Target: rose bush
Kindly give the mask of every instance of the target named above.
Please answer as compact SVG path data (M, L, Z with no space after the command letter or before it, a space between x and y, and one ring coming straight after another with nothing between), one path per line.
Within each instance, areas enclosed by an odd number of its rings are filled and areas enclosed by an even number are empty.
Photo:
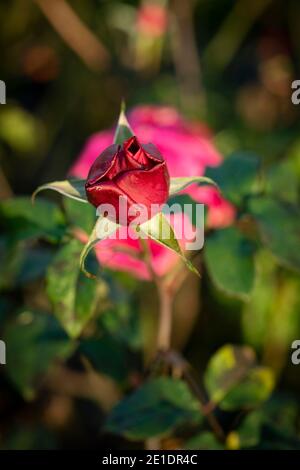
M185 121L174 108L157 106L138 106L129 113L129 121L135 133L142 142L150 142L157 147L165 159L171 177L194 176L202 176L205 172L206 167L221 165L222 157L213 144L210 132L205 125ZM138 241L128 238L124 240L103 240L95 247L100 263L112 269L125 270L140 278L149 279L150 275L141 255L141 248ZM234 221L235 211L233 205L224 199L215 187L207 186L201 187L194 184L183 191L188 194L197 202L206 204L208 208L207 225L211 228L221 228L229 225ZM99 132L89 138L81 153L70 171L71 175L82 178L87 178L91 167L101 152L112 144L114 133L114 129L107 131ZM152 241L148 241L150 247L152 267L158 275L164 275L179 262L177 255ZM176 214L172 220L176 234L176 224L180 221ZM184 249L185 240L181 240L181 244Z

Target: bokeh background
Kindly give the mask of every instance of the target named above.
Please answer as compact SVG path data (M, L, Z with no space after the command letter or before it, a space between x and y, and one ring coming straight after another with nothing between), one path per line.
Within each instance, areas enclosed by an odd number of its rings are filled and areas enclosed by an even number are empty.
M7 343L7 365L0 365L0 449L79 448L128 448L154 445L166 448L299 448L299 414L300 368L291 363L291 343L300 337L299 254L300 229L298 216L300 164L299 107L291 102L291 82L300 77L300 5L298 0L149 0L133 1L101 0L2 0L0 6L0 77L7 85L7 105L0 105L0 195L1 199L0 336ZM111 419L109 432L104 425L113 405L143 383L155 342L157 307L154 286L127 273L105 270L104 278L94 287L84 285L85 299L81 300L79 318L89 318L79 339L69 339L63 327L67 322L61 297L77 288L70 276L80 252L79 242L72 240L60 255L65 264L63 273L55 257L75 225L86 229L90 223L90 214L84 214L72 202L61 207L61 199L48 194L32 209L29 195L42 183L66 178L90 135L115 125L123 98L129 110L144 104L176 108L184 120L201 123L211 134L210 142L226 162L234 152L236 161L222 174L213 173L231 204L235 204L237 216L244 215L248 193L239 187L245 175L238 164L250 150L260 168L258 178L263 174L264 188L255 180L252 186L258 195L267 190L268 197L279 198L286 208L269 214L270 202L258 202L252 212L263 218L262 241L256 239L256 229L245 216L238 219L254 241L256 276L248 290L248 272L241 271L240 278L246 277L246 288L225 277L229 267L235 268L239 256L233 239L224 237L214 252L213 241L200 280L188 275L176 293L172 346L191 362L201 383L209 360L218 349L227 344L239 345L239 350L227 349L244 364L255 351L258 362L269 369L276 384L271 398L243 407L221 406L214 411L226 434L225 443L217 439L207 424L191 423L177 429L177 419L166 418L166 409L159 415L154 427L167 420L160 443L147 421L143 429L128 430L121 410ZM96 289L98 305L95 318L90 306L95 299ZM182 158L189 166L189 155L183 152ZM232 367L223 359L221 370ZM68 277L68 292L62 285Z

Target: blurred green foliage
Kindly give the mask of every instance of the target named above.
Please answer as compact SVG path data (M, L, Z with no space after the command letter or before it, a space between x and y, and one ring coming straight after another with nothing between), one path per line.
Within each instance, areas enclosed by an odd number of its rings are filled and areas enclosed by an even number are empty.
M291 342L300 336L299 180L300 170L299 111L290 101L290 83L299 76L300 32L298 25L300 6L298 0L259 2L244 0L196 1L189 26L193 33L197 56L198 75L188 67L185 58L176 54L179 37L168 33L144 52L145 42L137 34L134 23L139 1L72 1L72 7L109 53L109 61L96 70L88 67L80 55L74 52L50 24L33 1L3 0L0 6L1 80L6 80L8 105L0 107L0 337L7 343L7 364L0 369L0 449L20 449L143 446L142 440L160 437L163 446L193 449L299 449L300 381L297 366L290 364ZM123 97L130 106L142 103L170 104L178 107L184 115L205 121L215 133L215 143L226 158L221 166L207 171L206 175L217 181L223 193L237 208L237 220L231 228L207 232L202 263L202 278L198 288L201 308L182 353L191 365L196 391L186 376L181 364L162 364L163 378L148 360L147 345L156 326L157 306L149 284L139 282L128 275L99 268L93 257L89 257L92 272L97 272L97 282L83 277L79 272L78 259L81 245L74 237L74 229L89 233L95 221L94 210L88 205L64 199L38 197L33 206L29 197L33 190L48 181L64 179L87 137L94 132L112 126ZM207 418L207 409L221 425L223 436L218 436ZM236 3L244 4L241 16ZM176 22L178 10L171 12Z

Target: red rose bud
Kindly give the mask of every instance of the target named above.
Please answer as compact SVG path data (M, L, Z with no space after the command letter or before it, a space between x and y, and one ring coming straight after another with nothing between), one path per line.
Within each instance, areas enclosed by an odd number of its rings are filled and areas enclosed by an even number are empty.
M116 212L116 222L123 224L128 224L139 214L137 213L133 216L126 213L125 222L121 217L119 200L120 196L127 198L127 207L129 211L132 205L143 205L147 210L147 219L153 216L153 205L160 206L166 202L168 198L169 186L169 173L164 159L157 148L151 143L141 145L135 135L124 142L122 146L116 144L110 146L100 154L91 167L88 176L85 186L88 200L92 204L97 208L101 205L111 204Z

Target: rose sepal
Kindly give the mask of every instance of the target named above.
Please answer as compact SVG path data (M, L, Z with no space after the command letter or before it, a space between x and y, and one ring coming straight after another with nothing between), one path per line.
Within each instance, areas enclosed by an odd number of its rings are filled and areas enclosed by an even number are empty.
M203 176L194 176L190 177L171 177L170 179L170 183L169 196L173 196L178 193L185 189L192 184L196 184L200 185L203 184L208 185L212 185L219 189L218 186L211 178Z
M135 226L132 223L131 228L135 229L140 238L151 238L151 239L179 255L190 271L200 276L199 271L186 256L182 250L171 225L165 215L161 211L155 215L155 216L143 223ZM110 220L106 217L100 216L97 221L91 233L88 241L82 251L80 258L80 266L85 275L91 278L95 278L96 276L85 269L85 261L89 253L95 246L99 242L107 238L111 235L116 232L120 225ZM164 236L168 233L168 237Z
M34 203L36 197L39 192L46 190L53 190L65 196L76 200L84 203L88 203L85 188L85 180L81 179L69 179L71 180L56 181L44 184L40 186L36 189L32 195L32 202Z

